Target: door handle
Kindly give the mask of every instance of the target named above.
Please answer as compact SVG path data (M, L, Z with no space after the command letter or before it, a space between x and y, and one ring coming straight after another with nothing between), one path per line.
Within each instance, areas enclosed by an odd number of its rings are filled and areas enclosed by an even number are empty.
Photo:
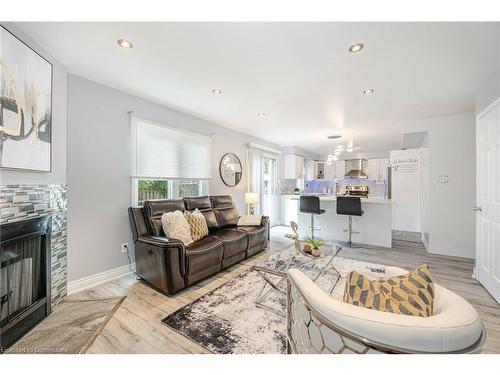
M482 207L480 206L474 206L473 209L474 212L482 212Z

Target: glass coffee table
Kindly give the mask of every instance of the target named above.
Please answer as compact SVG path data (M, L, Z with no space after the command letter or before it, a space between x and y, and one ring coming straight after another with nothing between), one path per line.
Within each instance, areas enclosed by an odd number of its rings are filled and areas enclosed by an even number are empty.
M321 247L321 257L314 257L297 250L292 246L276 252L269 257L255 264L253 269L257 271L264 281L262 288L255 302L257 306L271 310L285 316L285 311L272 306L266 302L271 293L275 291L286 296L286 288L287 270L294 268L300 270L314 281L325 291L330 294L340 278L340 274L331 263L342 248L334 244L327 244Z

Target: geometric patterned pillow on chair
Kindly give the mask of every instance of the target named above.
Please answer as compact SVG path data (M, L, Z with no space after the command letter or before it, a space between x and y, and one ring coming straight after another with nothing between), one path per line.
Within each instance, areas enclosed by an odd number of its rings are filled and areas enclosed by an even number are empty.
M386 312L424 317L432 316L433 312L434 288L429 269L427 265L422 265L414 271L404 275L396 276L386 280L372 281L364 275L355 271L351 271L346 282L344 292L343 301L354 305Z

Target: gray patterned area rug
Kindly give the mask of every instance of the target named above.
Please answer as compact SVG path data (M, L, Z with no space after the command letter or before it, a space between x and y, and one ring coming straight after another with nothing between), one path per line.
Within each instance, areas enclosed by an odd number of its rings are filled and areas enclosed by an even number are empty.
M259 295L263 286L263 280L256 271L251 269L164 318L161 322L211 351L218 354L286 354L286 318L274 311L257 307L255 301ZM337 274L327 269L316 282L323 290L331 292L332 298L342 298L345 278L351 270L357 270L366 274L373 279L382 277L386 266L336 257L331 264L339 271L341 278L336 284ZM267 299L266 304L284 311L286 310L286 296L274 290ZM333 291L332 286L336 285Z

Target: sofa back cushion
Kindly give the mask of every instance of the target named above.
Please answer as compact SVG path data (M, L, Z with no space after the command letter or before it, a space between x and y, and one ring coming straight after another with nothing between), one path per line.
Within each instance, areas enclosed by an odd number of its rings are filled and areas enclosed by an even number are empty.
M184 200L186 210L193 211L197 209L202 213L205 218L206 223L208 228L211 232L218 229L218 224L214 213L212 208L210 196L203 196L201 197L185 197Z
M148 227L150 234L157 236L161 236L165 235L162 226L162 220L161 220L163 213L170 212L179 211L184 212L184 201L181 199L168 199L166 200L159 200L145 201L143 207L144 214Z
M227 195L223 195L221 196L210 196L211 202L217 223L219 228L223 228L236 226L239 219L239 215L238 212L234 206L231 196Z
M186 210L191 211L196 210L194 209L199 209L200 211L204 209L208 209L212 208L211 203L209 196L203 196L199 197L185 197L183 198Z

